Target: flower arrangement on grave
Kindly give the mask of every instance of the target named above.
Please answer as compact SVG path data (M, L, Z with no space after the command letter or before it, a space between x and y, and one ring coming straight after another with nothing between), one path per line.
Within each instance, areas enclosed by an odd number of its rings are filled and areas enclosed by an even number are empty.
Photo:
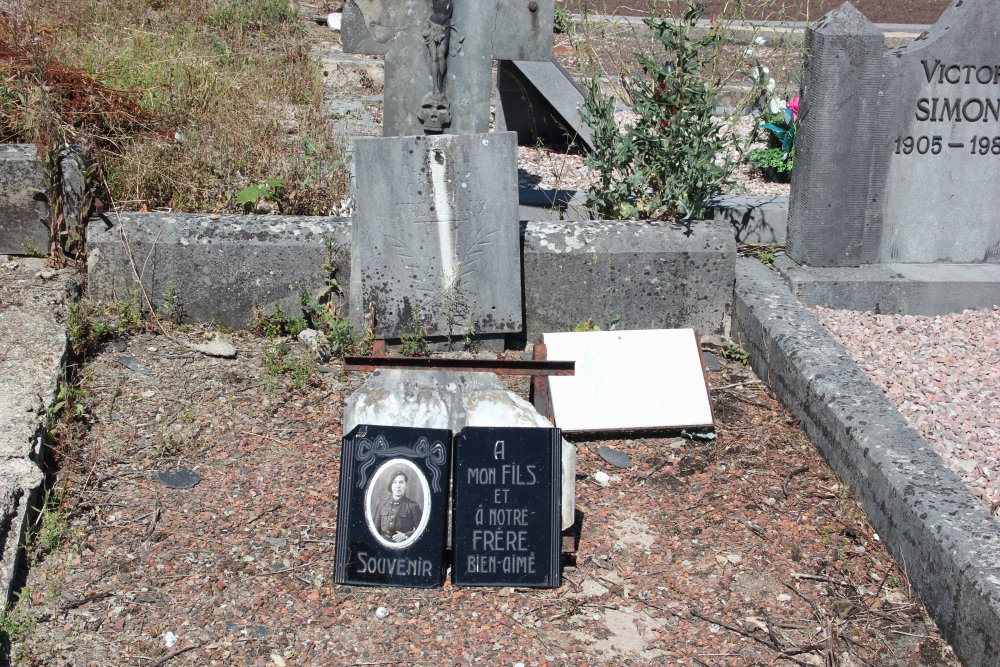
M765 133L766 147L753 149L746 154L748 161L763 172L766 178L782 182L788 182L794 163L794 145L799 112L799 97L786 101L773 95L775 87L775 81L766 66L757 65L750 75L761 94L762 103L755 127L755 137L761 132Z
M721 24L714 23L698 37L694 30L705 8L688 0L681 20L660 17L644 19L666 54L662 61L637 53L641 71L622 77L623 98L633 120L620 124L615 116L614 101L600 90L598 78L591 79L581 116L591 129L594 148L588 151L586 163L600 178L587 192L587 205L598 215L606 219L690 220L704 216L706 202L730 185L735 164L730 148L741 154L741 147L724 122L712 116L723 81L714 67L725 38Z

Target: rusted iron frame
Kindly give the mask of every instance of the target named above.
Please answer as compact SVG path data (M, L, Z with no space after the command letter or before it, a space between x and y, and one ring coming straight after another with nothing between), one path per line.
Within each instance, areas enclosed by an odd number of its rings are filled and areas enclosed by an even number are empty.
M388 368L416 370L432 370L470 372L491 372L499 375L570 376L575 374L575 361L517 360L477 359L456 359L425 357L364 357L350 356L344 358L343 370L348 371L371 371Z

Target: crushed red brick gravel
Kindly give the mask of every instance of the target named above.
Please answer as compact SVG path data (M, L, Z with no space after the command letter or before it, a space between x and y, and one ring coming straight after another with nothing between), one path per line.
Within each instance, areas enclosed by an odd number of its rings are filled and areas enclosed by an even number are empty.
M173 330L171 336L143 334L103 351L80 369L86 423L61 423L55 488L70 529L60 545L46 554L36 541L25 600L36 625L11 647L16 665L516 665L676 664L681 665L958 665L849 493L762 384L736 362L710 375L718 429L714 441L667 437L578 443L579 551L565 559L563 586L555 590L444 588L426 590L348 587L332 584L342 403L363 377L343 374L336 364L319 369L296 344L236 335L237 359L205 358L181 343L202 338L199 331ZM167 488L156 474L183 468L201 478L189 489ZM634 463L630 469L612 469L595 453L598 443L628 454ZM288 346L285 374L264 363L276 344ZM601 470L613 476L609 487L601 487L591 476Z

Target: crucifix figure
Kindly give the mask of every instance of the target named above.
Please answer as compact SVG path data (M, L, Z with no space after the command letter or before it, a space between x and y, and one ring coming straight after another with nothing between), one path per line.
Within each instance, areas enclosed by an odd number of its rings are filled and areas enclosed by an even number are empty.
M383 119L383 136L407 136L427 134L473 134L489 132L493 60L550 60L554 0L347 0L341 32L345 52L386 56Z
M423 35L430 61L433 87L432 91L423 97L418 117L423 124L427 133L441 133L451 123L450 104L445 93L445 80L451 35L453 28L452 17L453 5L452 0L432 0L432 13L424 28Z

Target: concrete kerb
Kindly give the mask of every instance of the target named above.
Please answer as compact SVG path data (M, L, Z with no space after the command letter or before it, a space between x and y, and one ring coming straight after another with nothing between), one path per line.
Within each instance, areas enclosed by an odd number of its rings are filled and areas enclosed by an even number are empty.
M45 260L34 258L9 258L0 256L0 298L5 302L0 310L0 349L6 352L0 356L0 603L7 604L18 581L25 550L21 548L28 524L36 513L44 478L42 470L48 411L56 402L60 379L63 375L68 348L64 322L68 303L79 294L78 276L73 270L47 271Z
M842 480L853 490L875 529L908 576L940 629L966 667L1000 665L1000 526L933 451L930 445L913 429L814 318L794 298L777 275L753 259L737 259L732 336L748 351L753 370L772 388L784 405L800 419L804 429Z

